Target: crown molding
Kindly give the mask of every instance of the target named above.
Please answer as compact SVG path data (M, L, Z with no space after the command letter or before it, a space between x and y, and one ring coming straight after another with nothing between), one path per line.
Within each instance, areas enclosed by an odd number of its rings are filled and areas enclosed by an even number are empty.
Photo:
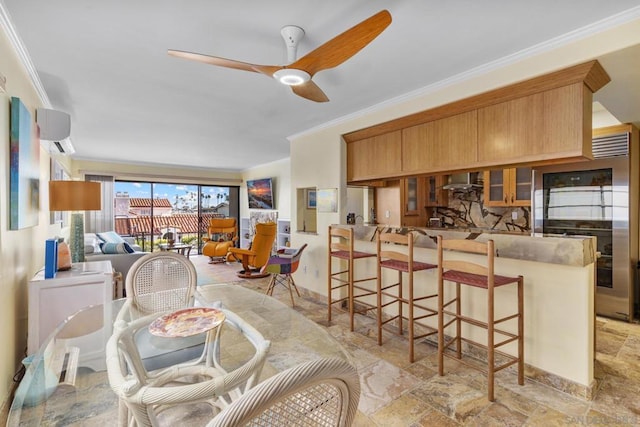
M499 69L516 63L525 59L549 52L577 41L587 38L596 34L628 23L640 18L640 6L635 7L595 22L567 33L506 56L455 75L418 89L376 104L372 106L322 124L287 137L289 141L344 124L361 117L379 112L386 109L399 106L404 103L439 91L451 86L482 76ZM345 133L356 131L358 129L349 129Z
M19 60L25 69L42 103L44 108L51 108L51 103L39 77L36 69L24 45L13 24L9 14L1 0L0 3L0 28L2 28L7 35L10 43L14 49L17 55Z

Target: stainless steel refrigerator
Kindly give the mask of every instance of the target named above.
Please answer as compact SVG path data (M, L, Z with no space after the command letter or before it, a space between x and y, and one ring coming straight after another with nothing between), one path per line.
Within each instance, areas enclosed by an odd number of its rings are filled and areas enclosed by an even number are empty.
M597 314L629 321L634 317L634 305L633 294L638 258L638 213L637 198L630 193L631 176L630 172L629 137L619 139L600 141L594 139L594 155L599 156L596 160L534 169L534 185L532 213L535 232L556 235L583 235L596 236L599 255L597 262L595 305Z

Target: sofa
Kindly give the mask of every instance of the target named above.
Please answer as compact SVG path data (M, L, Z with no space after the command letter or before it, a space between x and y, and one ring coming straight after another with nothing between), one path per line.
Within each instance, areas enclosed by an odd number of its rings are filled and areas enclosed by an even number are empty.
M117 244L104 245L111 242L105 242L97 235L103 235L107 233L85 233L85 262L98 261L106 260L110 261L114 270L122 274L123 284L126 279L127 274L133 263L143 256L147 255L149 252L143 252L139 246L135 244L134 238L117 236L127 243L127 250L120 249L125 245L116 246ZM108 249L116 248L116 250L106 250ZM129 252L130 248L134 251Z

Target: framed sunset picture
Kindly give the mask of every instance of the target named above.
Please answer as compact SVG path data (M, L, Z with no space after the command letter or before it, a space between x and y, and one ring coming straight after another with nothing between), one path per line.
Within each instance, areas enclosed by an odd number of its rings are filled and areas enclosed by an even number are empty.
M275 206L273 196L273 184L271 178L264 178L266 179L247 180L248 206L251 209L275 209Z

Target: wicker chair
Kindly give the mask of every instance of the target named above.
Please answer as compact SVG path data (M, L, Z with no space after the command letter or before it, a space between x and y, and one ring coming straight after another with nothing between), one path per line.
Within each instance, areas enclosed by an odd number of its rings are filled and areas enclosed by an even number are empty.
M119 425L158 426L158 414L164 410L174 406L204 402L214 406L216 412L227 407L255 385L260 375L270 344L260 333L233 312L221 308L226 317L224 322L218 329L230 327L239 332L255 349L255 353L244 363L229 373L221 366L219 332L208 350L212 356L213 362L212 366L201 364L182 364L151 373L145 369L135 342L135 335L142 330L146 330L149 324L157 318L157 314L151 314L128 323L122 320L116 321L113 334L109 340L106 347L108 379L111 387L120 400Z
M351 426L356 413L360 394L359 378L355 369L350 363L340 359L320 359L307 362L282 372L257 385L212 419L206 427L267 426Z
M128 322L153 313L157 314L193 306L195 301L195 292L197 284L197 274L194 266L188 258L172 252L157 252L143 256L134 263L127 274L126 281L127 302L118 315L118 319ZM155 370L190 360L196 359L203 354L205 334L182 338L176 338L171 341L171 346L167 345L166 341L153 336L146 329L140 331L135 337L145 368L150 371Z
M133 306L141 314L147 314L188 307L193 305L197 283L197 273L194 266L188 258L171 252L157 252L146 255L135 262L129 270L125 284L127 296L131 298Z

